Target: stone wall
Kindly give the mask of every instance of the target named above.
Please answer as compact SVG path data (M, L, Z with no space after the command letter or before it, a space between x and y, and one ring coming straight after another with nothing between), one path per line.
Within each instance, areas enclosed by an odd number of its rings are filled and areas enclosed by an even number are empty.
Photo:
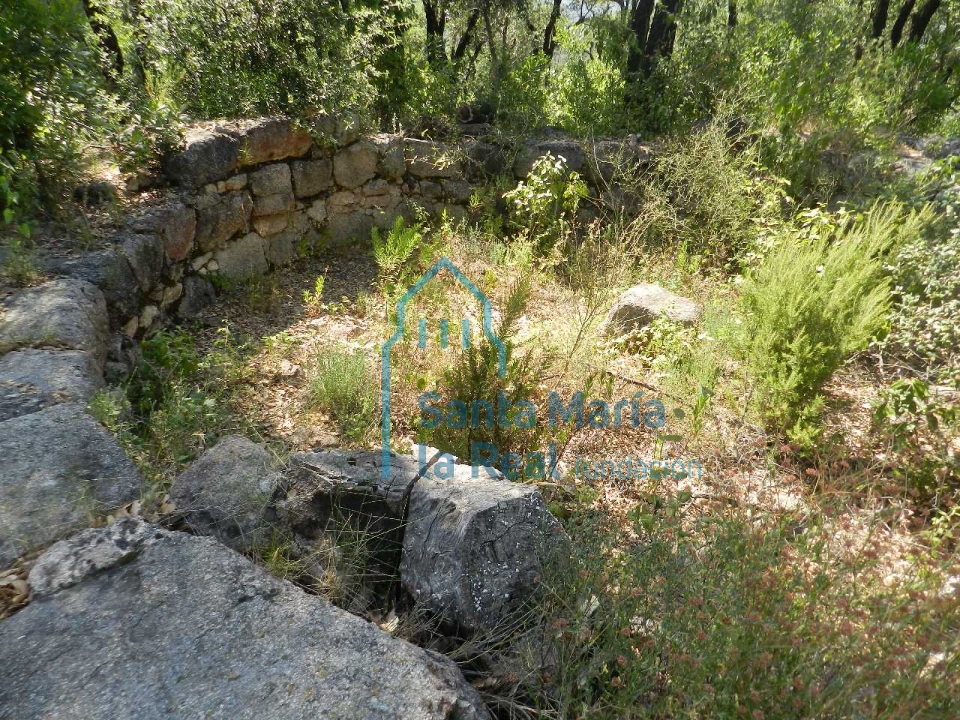
M466 218L473 188L498 175L525 179L537 158L548 153L566 158L569 168L586 176L598 198L609 182L616 157L626 155L642 163L647 151L633 138L582 143L554 134L513 147L474 137L445 143L385 134L361 135L350 117L324 120L308 130L279 117L190 127L181 148L163 160L163 175L152 182L171 188L164 203L127 222L127 229L113 238L110 248L49 265L53 272L83 279L102 289L108 305L111 328L133 339L144 335L166 320L189 318L215 300L214 280L236 281L265 274L302 254L369 241L373 228L389 229L398 217L414 218L418 207L430 215Z

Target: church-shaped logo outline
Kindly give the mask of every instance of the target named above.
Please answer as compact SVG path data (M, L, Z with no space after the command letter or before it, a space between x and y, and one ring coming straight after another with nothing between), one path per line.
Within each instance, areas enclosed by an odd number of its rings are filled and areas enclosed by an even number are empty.
M443 269L447 269L482 305L483 311L482 326L484 336L497 348L499 377L506 377L506 345L492 330L492 307L490 301L482 291L458 268L446 256L442 256L399 300L396 307L397 316L395 333L384 343L382 350L381 383L381 416L382 450L381 475L382 479L389 479L391 466L390 435L390 402L391 368L390 354L394 345L402 339L405 333L406 305Z

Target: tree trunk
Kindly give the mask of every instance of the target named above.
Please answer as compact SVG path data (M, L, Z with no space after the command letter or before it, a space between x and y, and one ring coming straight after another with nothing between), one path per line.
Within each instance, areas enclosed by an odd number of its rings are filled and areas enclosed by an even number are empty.
M941 0L927 0L914 15L911 21L909 37L909 42L919 42L922 38L934 14L941 4Z
M83 9L90 25L100 44L110 59L112 72L104 68L104 76L110 88L115 88L124 71L124 60L117 36L109 25L101 21L100 16L89 0L82 0Z
M738 24L738 14L736 2L735 0L728 0L727 27L731 32Z
M454 49L452 56L453 61L457 61L463 58L473 38L476 26L480 18L481 12L479 8L475 8L472 12L468 19L466 27L462 36Z
M447 62L444 35L446 16L445 8L431 0L423 0L423 5L426 23L426 50L428 62L433 66L437 66Z
M556 45L555 36L556 25L560 17L562 0L553 0L553 5L549 19L544 31L543 39L542 52L549 57L553 57Z
M647 53L647 46L654 6L654 0L636 0L631 9L629 27L634 37L629 50L627 68L628 76L634 76L640 72L643 66L643 61Z
M645 61L645 69L648 74L660 58L671 57L676 35L676 22L682 0L663 0L654 16L647 42Z
M910 15L915 5L915 0L906 0L903 5L891 30L891 47L896 48L899 44L901 40L903 30Z
M877 0L875 5L871 14L871 33L870 37L875 40L881 38L885 30L888 19L889 9L889 0Z

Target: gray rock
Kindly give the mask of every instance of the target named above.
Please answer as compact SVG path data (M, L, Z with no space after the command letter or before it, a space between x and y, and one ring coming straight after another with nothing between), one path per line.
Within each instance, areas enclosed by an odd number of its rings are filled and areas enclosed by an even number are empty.
M353 189L359 187L376 175L379 158L376 146L371 142L364 140L353 144L341 150L334 155L333 170L337 184L346 189Z
M419 183L420 192L425 199L433 201L440 200L443 196L443 188L439 183L427 180L421 180Z
M267 263L264 253L262 238L256 233L249 233L216 253L215 259L219 266L218 272L226 278L242 279L264 275L268 269Z
M416 483L410 496L401 567L401 581L417 606L439 614L446 624L465 631L492 631L513 613L521 610L536 594L546 555L555 551L562 536L560 525L547 509L536 486L509 482L501 476L490 478L485 468L478 468L478 476L474 479L472 466L456 465L454 476L448 479L437 477L438 464Z
M296 198L304 198L314 196L331 188L333 183L333 163L328 157L315 160L297 161L291 163L293 186Z
M88 351L101 367L105 360L109 336L109 327L106 304L102 292L91 283L75 279L61 279L21 291L7 302L0 317L0 353L23 347L55 347Z
M418 178L451 178L459 175L459 168L457 163L452 160L449 148L439 143L429 141L413 139L406 139L405 155L407 162L407 169L410 174Z
M110 327L119 328L130 318L138 314L142 298L140 285L125 253L119 247L106 250L90 252L78 257L52 263L50 267L53 271L88 282L100 289L106 302Z
M288 212L279 214L259 216L253 218L252 223L254 230L262 237L266 237L274 235L283 231L290 225L291 216Z
M291 172L289 165L282 163L278 163L265 166L249 174L248 178L250 189L255 196L284 195L292 195Z
M122 247L125 255L136 277L142 292L148 293L157 285L163 273L165 261L165 253L162 240L156 235L124 234L114 239L115 242L122 241Z
M335 245L344 245L357 240L369 240L371 232L374 226L372 216L363 212L354 212L349 214L333 214L328 217L328 231L331 242Z
M240 150L240 142L238 138L215 126L208 125L203 127L197 127L187 131L183 151L164 158L163 165L165 174L176 183L188 188L197 188L225 177L237 167Z
M563 158L566 163L566 167L569 172L581 172L586 164L586 156L582 148L577 142L562 140L550 140L548 141L532 141L525 144L521 149L514 163L513 170L516 177L524 180L531 172L535 163L541 158L549 154L556 158Z
M371 140L377 148L380 155L378 163L378 175L387 180L399 180L406 172L406 163L404 142L401 137L389 135L372 136Z
M296 126L290 120L283 118L263 118L239 123L237 127L241 146L239 161L241 166L248 166L270 161L293 157L300 157L309 151L311 144L310 134L304 129Z
M605 329L609 332L620 332L642 328L661 316L672 322L688 325L696 324L700 316L700 307L694 302L686 298L674 294L655 284L640 284L629 289L620 295L609 312L604 323Z
M140 479L136 469L110 434L76 404L62 404L0 423L0 457L4 458L0 482L0 566L10 563L21 554L56 541L89 524L95 518L140 497Z
M193 317L203 310L216 302L216 293L210 282L198 276L188 275L183 279L183 293L176 312L177 318L188 319Z
M171 260L178 261L185 259L193 249L197 226L197 219L195 210L175 200L164 207L130 221L129 226L133 232L158 234L161 238L165 252Z
M69 350L45 350L25 349L8 353L0 358L0 422L67 401L83 404L90 400L96 392L105 386L102 370L89 352Z
M283 266L292 261L297 256L297 248L302 234L295 227L283 232L267 237L263 239L264 254L268 262L275 266Z
M254 550L264 541L269 526L268 507L281 480L279 463L265 449L245 438L238 436L227 436L206 452L172 483L169 493L170 500L189 528L195 532L216 537L227 546L241 552Z
M441 182L446 197L455 202L465 203L469 201L473 192L472 188L466 181L449 179Z
M326 140L331 143L335 143L341 146L345 146L354 142L359 138L360 126L359 118L349 110L335 115L320 115L312 123L314 130Z
M294 210L296 206L296 202L292 192L288 194L278 194L266 196L255 197L254 202L254 210L253 214L254 218L282 214L286 214Z
M249 192L244 190L225 193L210 204L198 207L197 212L197 229L196 238L198 246L205 252L219 248L233 235L247 229L253 208L253 201Z
M391 718L410 720L484 720L489 717L478 695L451 661L391 636L372 625L278 579L212 539L165 531L125 518L115 527L85 533L40 559L39 598L0 625L0 667L5 669L0 698L6 720L158 720L172 718L239 720L329 718L348 720Z
M465 173L467 178L472 181L480 181L495 178L508 170L508 161L507 154L503 148L497 145L476 141L463 143L463 150L467 158L465 165Z

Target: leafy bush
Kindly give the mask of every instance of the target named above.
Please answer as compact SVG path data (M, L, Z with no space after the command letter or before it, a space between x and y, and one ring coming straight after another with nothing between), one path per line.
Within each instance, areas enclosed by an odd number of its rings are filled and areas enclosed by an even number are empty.
M568 172L566 160L548 153L536 161L526 181L521 181L516 188L504 194L504 198L510 203L511 218L521 237L529 242L543 255L548 254L569 232L581 200L586 196L586 186L577 172Z
M339 424L345 436L353 440L362 440L376 424L376 414L378 396L376 383L371 381L365 356L361 351L349 351L335 347L329 346L319 351L309 371L306 393L306 402L309 407L317 407L328 413Z
M889 282L882 265L904 236L915 234L923 219L916 214L906 215L899 205L876 205L863 221L839 231L834 242L823 236L804 241L792 235L770 253L762 265L750 275L743 287L743 304L749 318L745 329L744 352L751 374L760 387L762 411L773 426L798 440L809 440L822 403L821 388L852 352L864 349L872 336L883 327L890 305Z

